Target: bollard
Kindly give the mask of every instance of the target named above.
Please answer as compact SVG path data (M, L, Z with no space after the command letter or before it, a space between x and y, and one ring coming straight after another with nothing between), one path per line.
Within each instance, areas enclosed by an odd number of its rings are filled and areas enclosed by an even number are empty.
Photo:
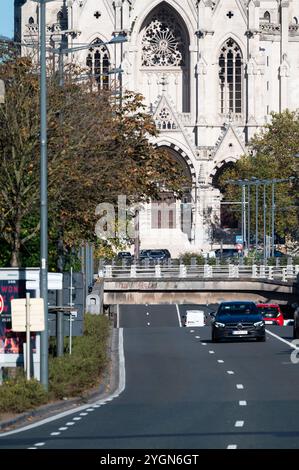
M112 278L112 267L111 265L107 265L105 268L105 277Z
M204 277L205 277L209 278L213 276L213 271L212 266L211 266L207 264L205 264L204 267Z
M260 268L260 273L259 277L262 278L266 278L266 267L265 265L261 265Z
M158 263L156 266L155 264L155 276L156 278L160 278L161 276L161 267Z
M136 271L136 265L131 265L130 273L130 277L133 278L137 276Z
M255 265L252 265L252 278L255 278L255 280L258 276L258 272L257 265L253 264Z
M187 274L187 270L185 265L184 264L180 264L180 267L179 276L185 278Z

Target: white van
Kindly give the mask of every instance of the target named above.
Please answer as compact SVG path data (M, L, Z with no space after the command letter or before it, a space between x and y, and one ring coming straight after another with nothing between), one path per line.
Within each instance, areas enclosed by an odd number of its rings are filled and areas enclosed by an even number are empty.
M200 327L205 326L205 312L201 310L187 310L184 323L184 326L189 327Z

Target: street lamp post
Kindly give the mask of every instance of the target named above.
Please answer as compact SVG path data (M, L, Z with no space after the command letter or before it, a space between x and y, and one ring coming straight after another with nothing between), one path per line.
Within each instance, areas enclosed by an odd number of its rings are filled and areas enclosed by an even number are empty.
M48 180L47 136L47 104L46 59L46 6L47 0L39 0L40 6L40 295L44 302L45 329L41 334L41 382L45 389L48 390L48 277L48 196L47 192Z

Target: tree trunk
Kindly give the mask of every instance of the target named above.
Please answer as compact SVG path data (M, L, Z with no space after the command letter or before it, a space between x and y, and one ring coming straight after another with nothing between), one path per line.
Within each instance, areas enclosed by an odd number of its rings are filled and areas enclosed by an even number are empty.
M15 230L13 236L13 243L11 257L10 263L11 267L21 267L21 225L19 221L18 221L15 226Z

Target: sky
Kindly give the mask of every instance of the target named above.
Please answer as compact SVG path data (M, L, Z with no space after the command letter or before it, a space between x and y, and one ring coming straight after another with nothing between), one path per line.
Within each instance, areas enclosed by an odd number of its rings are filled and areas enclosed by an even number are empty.
M14 11L14 0L0 0L0 35L9 37L13 38L14 28L14 19L13 15Z

